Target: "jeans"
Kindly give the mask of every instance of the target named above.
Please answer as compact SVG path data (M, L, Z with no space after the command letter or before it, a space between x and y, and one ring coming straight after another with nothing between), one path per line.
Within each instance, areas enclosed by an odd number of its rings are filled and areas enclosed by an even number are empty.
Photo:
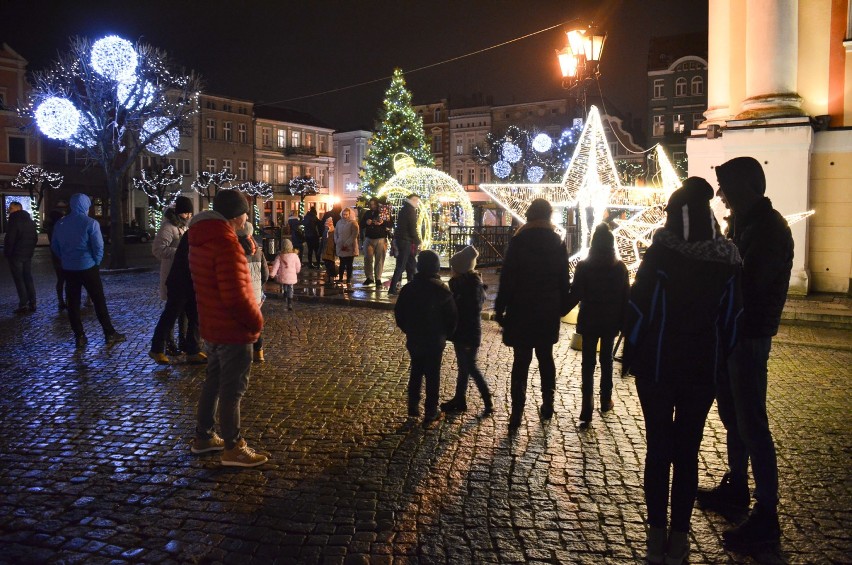
M407 278L410 282L414 275L416 270L416 264L415 255L412 251L412 242L405 240L396 240L397 249L398 253L396 259L396 264L390 285L390 290L394 292L401 281L403 270L405 270Z
M755 488L754 497L762 507L773 510L778 506L778 477L776 452L769 426L766 404L768 377L767 363L771 347L771 337L755 338L742 337L717 376L717 403L719 415L727 431L728 464L733 480L743 484L747 484L749 458L753 469Z
M458 367L458 372L456 385L455 398L461 400L465 400L469 377L472 377L476 386L482 397L487 407L491 404L491 395L487 384L476 363L478 347L474 346L458 344L454 344Z
M352 282L352 277L353 265L354 257L349 256L347 257L339 257L340 261L340 264L338 276L338 281L343 281L345 271L347 282Z
M200 353L200 339L197 306L194 292L189 296L174 297L174 293L168 293L168 298L154 331L151 347L151 353L164 353L167 341L170 337L176 321L180 318L186 317L186 325L185 332L181 334L185 336L179 346L186 353L192 355Z
M97 317L106 337L116 331L111 322L106 302L98 266L94 266L88 269L76 271L72 270L63 270L66 281L66 290L69 321L75 336L86 335L81 319L80 311L82 288L86 289L88 296L92 299Z
M206 376L198 402L196 435L199 439L206 440L211 438L214 430L216 410L218 406L220 428L226 449L233 449L240 439L240 402L248 387L252 358L252 344L219 344L207 343L208 358Z
M288 299L292 299L294 294L294 288L293 284L282 284L281 287L281 291L285 296Z
M307 238L306 241L308 250L307 253L309 267L314 265L314 257L316 260L316 264L319 265L321 260L320 255L320 242L319 238Z
M31 269L31 259L23 259L9 258L9 265L10 269L18 295L18 307L24 307L28 305L34 307L36 304L36 296Z
M381 280L384 268L384 264L387 252L387 248L388 242L387 238L376 238L378 239L364 238L364 271L366 279L371 279L375 281Z
M525 347L514 347L514 357L511 374L511 394L512 406L511 410L513 415L520 415L523 411L525 403L529 367L532 360L533 348ZM545 406L552 407L554 402L556 369L553 357L553 344L534 347L539 366L543 402Z
M613 355L614 336L599 336L585 333L582 337L582 363L581 367L582 381L582 394L584 402L593 396L594 382L594 372L596 364L597 348L598 341L600 340L600 363L601 367L600 396L601 404L608 402L611 398L612 393Z
M713 384L696 383L684 375L678 378L656 382L650 379L636 379L636 385L645 421L647 448L644 475L644 487L649 526L666 529L670 471L673 467L671 485L671 530L679 532L689 532L690 520L698 486L698 454L703 434L705 420L713 401Z
M408 415L415 415L419 413L420 390L424 377L426 390L425 401L425 416L434 416L438 411L439 392L440 382L440 373L444 344L438 345L416 345L408 344L407 348L411 358L411 366L408 387Z

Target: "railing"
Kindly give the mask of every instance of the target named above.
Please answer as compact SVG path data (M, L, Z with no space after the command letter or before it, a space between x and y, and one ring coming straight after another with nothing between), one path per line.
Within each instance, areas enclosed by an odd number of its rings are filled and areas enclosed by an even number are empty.
M295 154L302 155L316 155L317 153L316 148L312 146L302 146L304 145L296 146L288 145L283 151L285 155L291 155Z
M449 231L449 237L450 245L448 250L451 255L457 252L467 245L473 245L479 253L477 264L481 266L492 266L502 264L507 246L516 229L511 226L450 226Z

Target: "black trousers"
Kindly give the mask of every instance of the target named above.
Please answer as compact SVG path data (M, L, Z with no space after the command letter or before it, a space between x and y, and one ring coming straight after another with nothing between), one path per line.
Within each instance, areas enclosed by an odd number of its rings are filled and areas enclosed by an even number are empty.
M410 354L411 360L410 376L408 386L408 414L412 416L419 414L420 390L425 376L425 416L434 416L438 411L440 380L440 373L444 344L436 345L416 345L408 344L407 348Z
M353 263L354 259L353 255L348 257L339 257L340 261L340 267L338 275L338 281L343 281L345 270L347 282L351 283L352 279Z
M36 303L36 297L31 268L31 259L21 259L11 258L9 261L9 266L16 288L18 296L18 306L23 307L28 306L35 307Z
M106 336L115 333L115 329L111 323L98 266L94 266L85 270L63 270L66 281L66 289L69 321L75 336L80 336L85 334L80 312L82 288L86 289L88 295L93 302L96 314Z
M181 345L184 352L191 355L200 353L200 337L197 307L195 293L191 291L177 296L169 291L167 300L155 329L151 346L151 353L165 353L166 343L172 336L172 332L177 319L185 315L186 320L185 339Z
M312 266L315 262L318 266L321 260L320 255L319 249L320 247L319 242L320 242L319 238L307 238L306 241L308 250L307 252L308 264Z
M514 347L514 357L511 375L511 394L512 406L511 410L513 415L522 413L525 405L529 367L531 363L534 350L538 360L541 380L542 399L545 406L552 407L554 402L556 369L553 357L553 344L534 347Z

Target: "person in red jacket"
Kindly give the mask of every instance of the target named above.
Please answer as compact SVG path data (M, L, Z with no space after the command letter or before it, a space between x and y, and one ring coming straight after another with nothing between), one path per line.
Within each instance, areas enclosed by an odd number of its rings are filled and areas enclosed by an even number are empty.
M223 466L253 467L265 463L268 458L250 448L240 434L240 402L248 387L252 358L252 344L259 338L263 325L263 318L254 294L246 258L235 233L245 225L249 209L247 201L241 193L234 190L220 190L213 199L213 210L200 213L192 219L188 233L190 270L196 295L201 335L207 343L208 360L206 378L198 401L196 434L190 448L193 454L223 451L221 462ZM217 404L222 438L214 430Z

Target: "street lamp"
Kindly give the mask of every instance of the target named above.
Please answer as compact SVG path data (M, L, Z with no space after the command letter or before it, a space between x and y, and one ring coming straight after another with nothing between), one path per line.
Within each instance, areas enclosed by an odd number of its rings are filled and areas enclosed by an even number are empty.
M563 78L562 84L563 88L570 90L580 87L584 112L586 107L586 87L588 81L596 80L600 77L599 64L606 39L606 34L598 32L597 28L590 25L589 27L573 29L566 32L567 40L566 46L562 50L556 51Z

